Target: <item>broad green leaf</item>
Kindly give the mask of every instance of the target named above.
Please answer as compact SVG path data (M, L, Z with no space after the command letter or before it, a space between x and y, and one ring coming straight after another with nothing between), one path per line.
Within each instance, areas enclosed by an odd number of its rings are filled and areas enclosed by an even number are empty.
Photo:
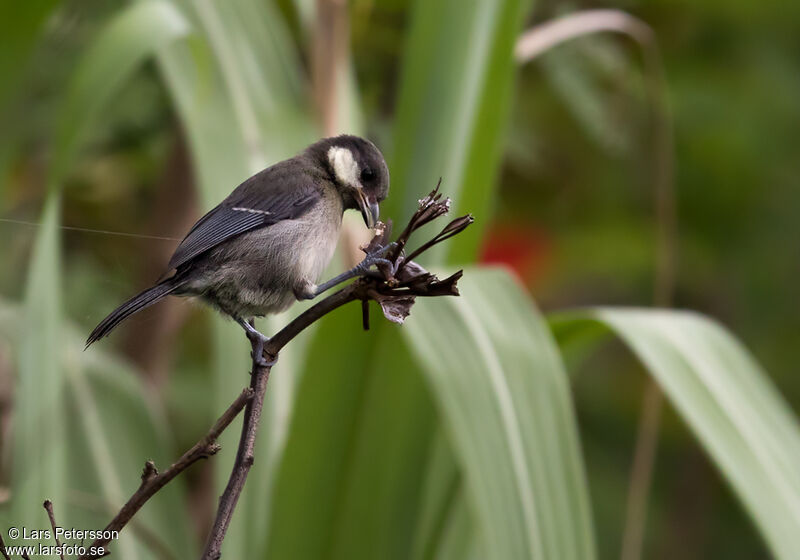
M446 536L453 526L464 526L468 531L472 532L472 522L468 514L465 516L456 510L467 507L463 497L463 480L449 443L440 426L431 443L431 449L422 486L421 499L412 548L411 559L418 560L440 558L446 556L442 551L445 542L452 540ZM466 537L463 541L475 541Z
M54 357L61 369L65 423L59 434L68 453L64 453L59 468L59 494L47 494L53 501L59 522L64 526L80 528L100 528L106 524L140 483L139 476L145 459L153 459L162 468L174 460L168 439L165 419L148 400L139 378L131 369L97 349L91 352L81 352L83 335L67 324L61 331L64 338L60 355ZM114 555L122 558L161 557L153 551L153 540L177 557L181 557L194 548L187 524L174 521L184 517L185 489L179 479L159 493L146 508L146 513L122 533L120 540L112 543ZM10 341L12 347L18 347L22 337L17 326L28 310L0 301L0 339ZM34 524L28 526L44 528L48 522L38 498L29 503L36 515ZM21 524L13 507L7 514L9 526ZM40 432L34 440L51 444Z
M404 328L412 349L424 368L463 477L465 496L471 508L482 557L512 558L593 558L595 553L587 487L578 442L577 430L566 374L547 326L520 287L503 271L469 269L460 283L461 297L418 301Z
M268 557L303 559L404 559L409 557L423 470L427 453L433 411L422 380L410 361L397 327L384 325L374 312L372 330L362 333L359 305L351 304L324 319L307 349L307 364L298 388L287 445L275 485Z
M463 487L458 487L458 492L454 495L450 513L447 517L442 520L443 524L440 538L434 542L434 547L426 558L433 560L478 560L486 556L480 545L479 536L476 532Z
M287 119L297 107L295 103L299 89L296 76L292 70L299 66L289 45L287 33L271 5L250 0L240 0L233 2L216 2L212 0L198 0L193 5L205 32L204 36L213 55L247 152L250 176L274 161L268 152L285 154L287 147L286 131L302 125L299 115L294 123ZM270 134L279 124L284 126L281 136Z
M419 372L407 359L397 340L398 330L375 321L369 339L364 339L364 355L346 360L341 366L329 357L337 352L334 341L352 334L357 322L341 313L341 317L328 318L308 350L309 360L298 394L289 443L276 487L270 550L275 557L290 555L297 558L406 558L411 552L421 495L419 481L428 458L427 434L435 426L428 394L419 380ZM478 168L497 154L499 138L491 133L497 123L494 111L502 112L512 70L510 54L521 3L513 2L417 2L414 6L412 44L406 54L407 71L402 81L400 106L395 133L395 157L392 163L392 193L382 213L400 224L417 199L434 185L440 174L460 173L446 187L446 193L457 195L466 150L480 144L485 150L470 169L471 177L480 183ZM470 138L460 135L452 142L453 122L464 124ZM435 167L444 159L439 150L447 150L449 167L447 173ZM428 181L419 181L419 169L430 170ZM431 105L423 115L418 104L430 101ZM451 23L445 29L434 24L444 18ZM339 379L333 392L328 386L330 377ZM421 76L412 68L425 68L429 75ZM328 447L339 441L346 451ZM470 42L471 33L481 40ZM455 72L460 78L448 83ZM444 82L449 89L436 89Z
M26 2L5 2L0 5L0 34L3 38L4 47L0 52L0 115L5 108L5 105L16 86L26 64L30 53L33 49L44 21L51 12L54 6L58 4L57 0L31 0Z
M55 139L55 150L50 176L55 182L60 180L75 156L86 131L103 106L112 100L118 90L142 62L170 43L186 35L190 29L186 20L174 6L162 0L148 0L132 4L110 21L88 48L78 66L65 96L64 104L59 114L59 121Z
M452 261L468 262L474 259L483 230L489 219L495 176L501 152L501 135L507 119L514 67L512 51L528 2L521 0L418 0L414 6L402 73L391 160L392 190L386 213L397 221L406 219L415 208L416 201L434 187L440 176L443 180L443 191L454 200L454 214L472 212L478 218L477 224L442 247Z
M238 184L251 174L251 164L243 137L237 126L230 125L237 122L232 104L222 84L219 72L215 67L213 54L207 42L200 34L186 44L175 44L160 54L159 61L162 74L185 132L200 193L200 199L205 208L210 208L223 198ZM216 316L212 326L213 357L211 378L217 398L213 400L216 408L207 413L210 422L235 398L243 386L249 383L247 376L250 364L248 344L237 325ZM221 488L230 471L233 462L241 420L236 420L219 441L223 450L214 458L216 489ZM249 493L246 492L234 518L225 545L225 554L235 557L250 557L249 543L238 520ZM258 468L260 462L256 462L254 470Z
M65 351L64 372L66 376L70 429L68 462L71 474L67 497L71 523L89 527L103 527L119 509L140 484L140 475L145 460L153 460L160 469L166 468L177 458L175 449L168 437L169 431L165 416L156 406L150 403L137 374L114 359L98 351L84 353L79 349L83 336L73 333L72 342ZM113 554L122 558L160 558L162 548L176 558L194 555L195 544L185 510L187 498L183 479L174 481L152 499L133 523L124 529L119 540L111 543Z
M79 64L60 113L54 148L53 164L49 170L48 193L29 271L18 373L19 384L16 400L13 477L15 490L12 517L33 527L39 527L41 522L41 503L46 497L63 504L65 481L64 394L65 382L60 360L62 342L59 335L62 331L59 238L60 182L79 148L83 134L103 104L109 100L131 72L149 53L186 32L186 25L167 4L148 2L128 9L114 19L93 43Z
M41 504L47 498L56 503L63 503L66 475L64 468L66 455L63 404L64 380L59 367L62 342L60 335L61 311L61 296L58 280L60 272L60 251L58 234L60 199L59 193L52 193L47 200L42 219L42 226L35 242L32 261L29 269L23 316L17 321L20 334L15 396L15 412L12 439L12 487L14 491L11 504L10 519L20 526L41 527L46 520Z
M0 139L0 185L4 183L13 152L20 147L22 132L28 124L27 115L23 115L19 108L23 90L25 71L30 65L31 54L34 49L42 29L54 7L58 4L57 0L31 0L26 2L3 2L0 6L0 37L3 37L3 48L0 52L0 123L2 123L3 135Z
M645 365L727 479L757 526L775 557L784 559L797 558L800 553L800 484L798 469L800 462L800 427L797 420L766 374L742 345L721 326L705 317L688 312L611 308L599 308L557 315L553 318L554 330L567 340L600 323L622 339Z
M632 80L619 78L626 72L631 73L632 68L627 65L626 53L607 37L597 36L588 36L580 39L575 43L560 45L540 56L537 62L561 101L590 138L611 154L625 153L633 147L634 123L639 113L629 114L636 109L634 92L627 90L609 92L601 86L604 77L609 82L608 75L614 76L614 84L630 84ZM623 114L610 109L621 96L627 96Z
M309 359L298 392L287 449L277 482L270 543L271 555L301 558L406 558L410 554L421 495L419 484L428 457L427 436L435 426L429 397L417 371L397 342L398 329L377 323L364 343L364 356L353 357L340 364L330 357L340 351L331 342L352 334L357 321L340 312L341 317L328 317L307 352ZM459 185L464 175L481 187L477 198L488 197L490 182L481 180L481 173L491 175L499 152L499 132L506 106L512 70L511 53L522 2L417 2L414 6L412 44L406 54L406 72L401 89L401 102L395 132L395 151L392 194L382 213L400 223L418 198L432 187L439 175L457 173L445 188L460 201ZM428 170L429 180L419 181L419 169ZM463 169L466 158L473 163L468 172ZM409 67L427 69L424 77ZM460 125L453 143L453 124ZM444 29L435 21L450 21ZM437 168L444 159L448 170ZM423 112L418 105L431 101Z

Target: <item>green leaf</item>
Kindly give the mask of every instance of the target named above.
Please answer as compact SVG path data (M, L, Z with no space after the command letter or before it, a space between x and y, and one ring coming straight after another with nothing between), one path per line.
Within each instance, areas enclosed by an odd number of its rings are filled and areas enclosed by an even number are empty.
M68 465L70 469L67 502L70 506L70 523L77 526L103 527L122 506L139 485L141 473L145 460L154 460L158 468L167 468L177 457L169 437L169 427L163 412L150 403L137 373L101 351L83 352L79 349L84 336L72 331L72 343L66 348L64 371L66 375L68 416L70 424ZM143 511L121 534L120 539L109 543L115 556L131 559L163 556L159 551L165 549L175 558L195 555L196 546L185 511L187 497L184 480L176 480L152 498Z
M757 526L775 557L784 559L797 558L800 553L800 480L797 469L800 464L800 429L797 420L766 374L742 345L720 325L702 316L688 312L610 308L599 308L556 315L553 319L554 329L565 339L582 335L585 328L593 328L599 322L625 342L657 380L668 397L727 479Z
M4 47L0 52L0 115L6 108L6 103L9 97L14 94L18 83L18 79L26 65L30 54L34 47L38 38L40 29L53 8L57 4L57 0L32 0L25 2L5 2L0 5L0 34L3 38Z
M463 494L462 478L448 440L439 428L431 444L431 450L422 487L421 499L415 532L411 558L417 560L440 558L446 556L442 551L445 542L449 541L448 534L453 526L464 526L470 533L473 529L473 523L468 513L464 515L456 510L462 508L467 509ZM470 538L458 539L463 544L475 541Z
M376 322L364 342L363 356L351 353L335 358L353 339L337 347L335 341L352 336L359 319L341 312L338 317L327 317L306 354L310 357L298 390L289 439L277 482L270 537L270 552L274 557L313 558L406 558L411 553L421 495L420 482L427 462L429 434L435 426L428 392L399 339L398 329ZM469 195L459 187L463 175L479 187L472 191L483 209L492 184L482 178L493 175L499 152L499 133L507 106L513 68L511 52L523 2L512 0L500 2L417 2L414 9L412 37L408 51L395 132L395 156L392 162L393 188L383 213L399 223L444 172L449 176L446 191L462 203ZM453 136L453 125L469 134ZM431 96L431 79L435 79L437 95ZM437 167L444 160L449 165L446 172ZM477 245L477 233L465 255ZM448 26L438 26L436 21L449 21Z
M461 297L418 300L404 329L413 350L423 366L464 479L465 496L472 510L482 555L500 558L593 558L595 553L587 487L580 454L577 431L566 374L547 326L522 289L502 271L469 269L460 283Z
M200 0L192 4L204 30L204 37L212 53L246 150L250 176L269 164L293 154L291 138L302 138L307 129L295 101L299 96L299 78L294 70L300 66L289 39L288 32L271 4L249 0L238 0L230 2L215 2L211 0ZM275 135L273 130L282 130L285 134ZM296 131L287 136L286 131Z
M269 557L301 559L405 559L409 556L433 412L423 381L411 363L397 327L380 323L375 311L372 331L361 332L360 306L351 304L324 318L306 352L307 363L298 388L287 445L275 484L270 530Z
M528 3L521 0L418 0L414 6L402 73L391 160L392 195L387 201L387 214L400 223L414 211L417 201L435 186L439 178L443 178L443 191L454 199L454 214L475 213L477 224L442 247L452 261L471 262L476 255L483 228L488 224L493 189L502 146L501 136L507 120L514 68L512 50ZM433 252L442 256L437 247Z
M60 112L52 165L49 170L48 193L29 271L18 369L19 377L15 414L13 480L15 490L11 517L31 527L40 527L42 519L41 503L46 498L63 505L65 481L65 424L64 399L65 381L60 359L62 348L61 274L59 238L60 182L79 149L83 134L103 104L111 99L124 80L147 55L185 32L187 27L176 11L163 2L145 2L131 7L112 20L91 46L79 64Z
M19 108L24 105L21 101L24 96L26 70L31 67L30 59L48 17L58 3L57 0L31 0L26 2L4 2L0 4L0 37L3 37L3 48L0 52L0 119L3 129L3 136L0 140L0 184L5 182L13 154L23 144L24 132L29 126L30 116Z
M60 197L57 193L51 193L47 200L42 219L42 226L35 242L25 295L24 315L17 321L20 331L17 376L16 380L14 425L12 435L13 454L11 482L14 489L10 517L18 526L39 527L47 520L41 505L46 498L56 503L63 503L66 475L63 467L66 457L63 404L64 379L61 374L59 357L62 347L60 334L61 314L61 293L58 279L60 272L60 251L58 234Z
M59 463L54 463L49 432L31 432L31 437L42 445L27 445L28 453L43 453L41 463L58 469L53 488L48 487L45 495L53 501L58 521L66 527L99 528L106 524L138 486L142 466L146 459L154 459L159 466L166 466L175 459L168 435L169 430L164 417L154 405L150 404L138 376L132 370L99 349L88 352L81 351L84 334L68 324L61 331L64 340L60 354L51 356L58 364L62 388L63 425L56 433L69 453L61 453ZM178 480L157 494L146 507L146 514L142 515L122 533L119 541L112 542L114 554L122 558L141 558L156 543L177 559L195 547L183 514L186 495L182 481ZM21 524L20 510L29 509L34 521L27 527L44 528L47 523L40 494L25 500L17 494L25 490L27 482L15 486L14 503L10 512L5 512L9 526ZM18 347L23 337L17 326L29 310L0 301L0 337ZM27 476L36 479L36 469Z
M476 533L463 487L459 487L458 492L453 499L450 515L443 520L441 537L433 543L435 547L427 558L438 560L478 560L485 557Z
M582 127L587 135L602 148L615 155L624 154L634 145L634 123L638 114L631 115L637 108L633 91L603 89L603 81L624 84L637 83L624 74L633 70L627 66L626 53L615 43L607 37L597 36L586 36L573 43L561 45L541 55L537 62L541 66L544 76L557 92L560 100L572 114L578 125ZM611 110L615 103L623 105L624 113L620 115L620 110ZM621 96L625 96L625 103L620 103Z
M55 141L55 153L50 175L52 181L56 182L60 180L77 153L86 131L103 106L113 99L114 95L125 81L142 62L170 43L186 35L190 29L186 20L174 6L161 0L149 0L132 4L110 21L92 43L83 56L67 91L63 107L60 111Z

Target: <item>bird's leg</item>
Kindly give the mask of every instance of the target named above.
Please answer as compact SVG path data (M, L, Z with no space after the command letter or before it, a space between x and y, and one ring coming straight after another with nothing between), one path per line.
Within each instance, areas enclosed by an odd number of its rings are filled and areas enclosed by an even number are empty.
M252 349L252 356L254 363L261 367L272 367L277 362L277 358L268 361L264 359L263 354L265 345L270 339L255 329L252 323L240 318L236 318L236 322L245 330L247 336L251 343Z
M387 245L379 247L372 251L368 252L363 261L351 269L317 286L307 294L302 294L305 299L311 299L331 288L349 279L367 274L371 266L375 264L386 264L393 269L393 263L387 259L383 258L384 254L396 245L395 242Z

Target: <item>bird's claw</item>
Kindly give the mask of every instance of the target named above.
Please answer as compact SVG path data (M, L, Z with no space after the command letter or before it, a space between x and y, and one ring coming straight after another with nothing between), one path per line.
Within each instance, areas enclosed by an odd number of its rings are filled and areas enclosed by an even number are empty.
M254 364L260 367L272 367L277 361L277 356L272 356L271 360L264 359L264 351L265 345L269 342L270 338L259 332L252 324L238 318L237 321L244 329L247 337L251 344L252 349L251 356Z
M394 242L378 247L370 251L368 251L364 259L356 267L362 275L368 273L370 267L374 265L381 264L389 268L392 275L394 274L395 270L394 263L388 259L382 257L386 254L386 253L398 245Z
M263 349L261 354L256 354L256 357L253 357L253 362L258 366L262 368L270 368L274 366L277 362L278 359L276 355L270 360L265 359L263 355Z
M255 364L260 367L273 367L277 361L277 356L273 356L271 360L264 359L264 350L265 344L271 340L267 337L258 333L247 332L247 336L250 341L252 346L251 357L254 363Z

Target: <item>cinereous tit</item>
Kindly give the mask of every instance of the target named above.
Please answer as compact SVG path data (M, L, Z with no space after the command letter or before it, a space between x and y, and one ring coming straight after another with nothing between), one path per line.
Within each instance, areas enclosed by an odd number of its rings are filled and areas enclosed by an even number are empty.
M87 346L109 334L120 322L168 295L194 296L237 321L256 344L253 357L263 363L262 350L267 339L247 322L251 318L284 311L296 300L311 299L334 285L366 272L371 265L382 261L383 248L371 253L356 267L320 285L315 284L332 257L339 235L343 212L348 209L359 209L367 226L372 229L379 217L379 204L389 193L389 172L382 154L374 144L357 136L343 135L319 140L297 156L268 167L240 184L227 198L197 221L180 244L168 263L166 278L122 304L97 325L87 339Z

